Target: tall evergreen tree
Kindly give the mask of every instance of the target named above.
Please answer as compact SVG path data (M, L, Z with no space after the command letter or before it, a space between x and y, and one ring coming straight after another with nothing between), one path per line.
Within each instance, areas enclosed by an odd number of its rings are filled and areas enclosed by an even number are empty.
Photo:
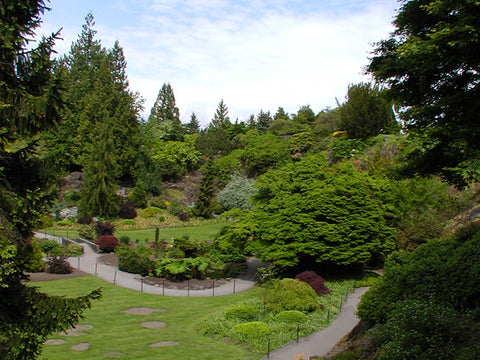
M0 254L0 358L6 360L37 358L46 339L50 334L67 329L77 323L83 311L91 305L91 301L99 297L101 292L95 291L84 297L72 299L41 293L38 289L25 284L25 255L32 251L30 238L46 205L46 190L51 182L51 174L37 154L39 133L55 126L62 106L60 94L60 81L52 73L53 63L50 58L54 42L58 37L58 33L41 40L35 48L27 47L28 39L32 37L41 20L41 16L47 9L43 0L27 1L2 0L0 8L0 22L2 29L0 33Z
M159 92L156 100L152 108L148 121L149 127L153 136L162 140L181 140L182 136L182 127L180 119L179 109L176 106L174 93L171 85L168 83L163 85Z
M270 125L273 120L271 116L270 111L265 112L261 109L260 112L257 116L256 124L255 128L261 133L265 133L268 129Z
M212 127L221 127L227 130L231 123L228 113L229 112L228 108L224 102L222 98L216 110L213 118L210 125Z
M195 112L192 112L190 122L185 125L185 130L187 134L195 134L199 133L200 129L200 124L196 115Z
M82 190L81 203L81 211L85 214L107 218L112 218L118 215L119 207L119 199L116 193L116 184L115 177L117 169L117 164L114 155L113 146L113 134L111 122L107 114L103 114L105 121L101 126L100 131L95 139L88 162L85 167L85 182Z

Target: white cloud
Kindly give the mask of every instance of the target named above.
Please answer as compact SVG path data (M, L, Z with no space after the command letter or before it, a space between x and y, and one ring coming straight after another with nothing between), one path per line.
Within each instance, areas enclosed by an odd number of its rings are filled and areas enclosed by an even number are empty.
M132 89L139 91L146 100L144 113L148 114L160 88L164 82L170 82L174 90L183 121L189 121L191 112L195 111L203 125L209 122L221 97L230 109L230 117L245 119L252 113L258 113L261 109L273 112L280 106L290 113L297 111L300 106L310 104L315 112L335 105L335 98L342 100L349 84L367 80L361 73L372 43L386 37L392 29L391 23L396 0L331 0L327 1L281 0L271 2L248 0L159 0L149 1L117 0L116 5L118 13L125 16L119 21L97 21L98 35L104 46L110 46L118 39L125 52L128 65L127 71ZM66 24L63 34L68 41L67 52L70 45L72 32L80 33L80 24L73 29ZM95 15L100 2L92 2L88 4Z

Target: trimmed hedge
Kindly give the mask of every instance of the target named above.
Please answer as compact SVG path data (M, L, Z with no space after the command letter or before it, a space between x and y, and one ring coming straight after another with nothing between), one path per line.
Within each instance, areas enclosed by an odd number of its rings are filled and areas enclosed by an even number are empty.
M264 336L269 334L270 330L269 326L266 323L258 321L254 321L252 322L243 323L235 325L234 330L237 334L248 338L259 337Z
M300 324L306 322L308 318L307 315L299 311L295 310L287 310L289 311L284 311L279 313L275 316L275 320L287 323L298 324Z
M274 283L267 291L265 298L265 303L266 309L275 313L279 313L286 310L296 310L306 312L315 311L319 306L318 297L313 289L309 285L302 281L288 278L286 278Z
M256 307L249 305L239 305L227 309L225 313L225 318L228 319L236 319L244 321L248 321L255 320L258 316L258 310Z

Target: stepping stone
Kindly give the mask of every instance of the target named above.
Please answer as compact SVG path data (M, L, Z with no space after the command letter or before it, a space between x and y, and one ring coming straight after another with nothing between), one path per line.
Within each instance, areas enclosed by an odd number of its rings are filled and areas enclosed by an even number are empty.
M141 325L143 327L152 329L157 328L162 328L166 326L167 325L163 322L157 321L151 321L149 322L142 322Z
M73 336L75 337L77 336L88 335L82 331L87 330L93 329L93 326L91 325L78 325L72 329L70 329L65 332L58 333L60 334L58 335L69 336Z
M104 357L117 358L122 357L124 354L120 352L111 352L103 354Z
M90 345L89 343L80 343L74 346L71 346L71 350L78 351L85 351L89 349Z
M170 346L181 345L178 342L174 341L162 341L160 342L154 343L149 345L149 347L153 347L151 348L158 347Z
M122 311L122 313L137 315L149 315L153 313L154 312L164 312L167 310L163 309L154 309L146 307L139 307L137 308L133 308Z
M46 345L60 345L66 343L66 340L58 339L50 339L45 342Z

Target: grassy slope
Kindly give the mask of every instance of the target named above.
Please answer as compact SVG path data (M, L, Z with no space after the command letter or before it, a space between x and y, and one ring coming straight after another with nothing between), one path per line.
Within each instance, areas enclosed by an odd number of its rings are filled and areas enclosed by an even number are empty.
M93 325L93 329L84 331L89 334L77 337L69 337L56 335L51 337L67 340L66 344L45 346L41 359L58 360L67 358L72 360L79 359L95 359L102 358L103 354L114 351L123 353L122 359L161 359L165 360L192 359L202 360L229 359L257 359L261 356L234 344L217 340L213 338L201 335L195 329L196 324L205 316L236 303L244 301L251 296L253 290L230 296L199 298L188 298L166 297L141 293L114 286L97 278L91 276L34 284L44 291L56 295L76 296L85 294L94 288L103 287L103 299L94 303L93 308L86 312L86 318L79 323ZM133 307L148 307L168 310L149 315L128 315L120 312ZM166 323L166 328L147 329L140 326L142 321L161 321ZM180 345L174 346L151 348L147 345L160 341L178 341ZM85 342L91 343L89 350L81 352L73 351L69 347Z

